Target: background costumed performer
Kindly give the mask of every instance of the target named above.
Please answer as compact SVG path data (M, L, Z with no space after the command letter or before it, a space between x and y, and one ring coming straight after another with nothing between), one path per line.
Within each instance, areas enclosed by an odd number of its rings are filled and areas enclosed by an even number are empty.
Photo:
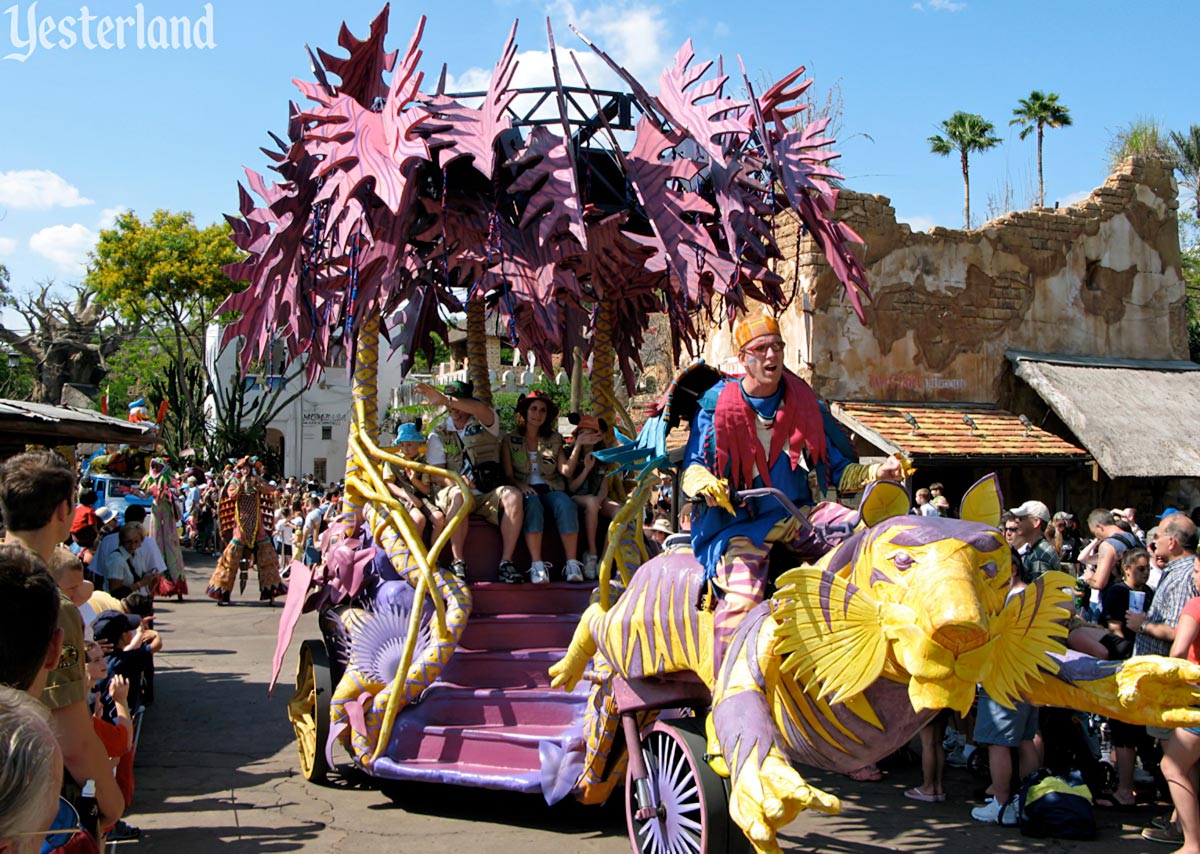
M249 564L254 563L257 569L261 600L273 601L276 596L287 595L279 571L277 554L271 540L272 506L275 491L255 472L255 464L248 458L242 458L235 466L234 476L219 507L220 527L228 542L219 559L206 591L207 595L224 605L229 603L235 578L240 567L245 564L242 577L243 591Z
M176 595L180 600L188 591L184 570L184 563L179 540L177 510L172 492L173 473L165 459L153 458L148 465L148 474L141 480L140 489L153 498L151 513L146 522L146 535L154 541L162 555L166 572L160 579L155 593L164 596Z

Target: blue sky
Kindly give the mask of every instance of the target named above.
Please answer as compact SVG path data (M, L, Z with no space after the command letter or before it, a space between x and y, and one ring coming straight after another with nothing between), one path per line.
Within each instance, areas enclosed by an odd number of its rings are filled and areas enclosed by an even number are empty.
M741 54L756 84L806 64L819 94L838 83L844 104L839 165L853 189L889 196L900 218L918 228L962 225L962 184L957 159L931 156L926 139L956 109L979 113L994 123L1005 144L973 160L972 210L977 225L1008 182L1020 207L1036 192L1035 145L1007 125L1014 106L1033 89L1058 92L1074 118L1074 127L1048 132L1045 156L1047 200L1075 201L1105 181L1107 144L1113 131L1138 116L1155 117L1167 129L1183 129L1200 119L1191 63L1200 9L1196 4L1001 0L842 0L822 4L761 0L755 3L663 0L587 3L577 0L444 0L426 5L393 3L388 47L405 47L421 11L428 15L422 65L429 89L445 61L456 85L475 85L494 64L514 18L520 18L521 82L541 74L547 14L552 18L560 48L585 48L565 26L573 22L657 90L657 73L689 36L700 58L724 54L729 69ZM156 208L191 211L202 225L236 209L242 165L263 171L267 130L283 131L288 99L299 97L290 79L310 77L304 44L335 51L338 27L344 19L360 36L382 5L379 0L338 2L211 0L212 49L138 49L131 28L124 49L87 49L83 43L80 0L0 3L0 103L5 117L0 142L0 261L9 267L17 293L49 278L63 284L80 280L97 233L122 208L147 216ZM175 16L200 21L208 11L200 0L90 0L92 16ZM75 37L71 48L25 45L30 12L38 24Z

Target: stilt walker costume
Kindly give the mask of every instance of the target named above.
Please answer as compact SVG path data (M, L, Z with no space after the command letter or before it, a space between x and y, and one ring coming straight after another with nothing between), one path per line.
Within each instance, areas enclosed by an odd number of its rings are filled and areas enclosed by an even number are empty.
M240 573L240 592L245 591L250 563L254 563L257 569L261 600L269 600L287 594L279 573L278 557L271 539L274 490L257 474L255 463L244 457L236 464L234 476L218 509L219 524L227 544L219 559L206 591L208 596L223 604L229 603L235 577Z
M153 498L152 510L146 524L146 536L154 540L162 555L166 571L159 581L155 592L161 596L177 596L181 599L188 591L184 570L184 563L178 533L178 518L172 488L173 473L166 461L160 458L153 458L148 465L148 473L141 482L140 488Z

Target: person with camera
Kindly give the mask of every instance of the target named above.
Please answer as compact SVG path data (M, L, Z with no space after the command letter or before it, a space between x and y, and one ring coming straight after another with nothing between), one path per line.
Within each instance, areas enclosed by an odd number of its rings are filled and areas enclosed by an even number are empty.
M439 390L426 383L418 383L415 388L430 404L447 407L448 415L436 424L427 437L425 460L429 465L461 474L472 490L474 505L472 513L499 527L502 541L501 557L498 567L499 580L508 583L520 583L525 579L512 560L523 523L523 498L520 490L505 484L500 458L501 426L495 409L488 403L475 398L472 382L454 381ZM452 570L460 577L466 578L465 545L469 527L463 523L451 536ZM439 492L437 503L449 521L465 501L457 485L452 482Z

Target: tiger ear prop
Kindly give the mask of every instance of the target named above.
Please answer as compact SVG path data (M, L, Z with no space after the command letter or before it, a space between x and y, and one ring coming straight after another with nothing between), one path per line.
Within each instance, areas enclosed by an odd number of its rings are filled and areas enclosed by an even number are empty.
M961 519L985 524L998 528L1003 510L1003 498L997 476L993 473L982 478L968 489L962 500L959 514Z
M859 515L862 522L868 526L873 526L888 518L907 515L910 508L910 498L905 488L899 484L888 481L877 481L867 486L860 504Z

